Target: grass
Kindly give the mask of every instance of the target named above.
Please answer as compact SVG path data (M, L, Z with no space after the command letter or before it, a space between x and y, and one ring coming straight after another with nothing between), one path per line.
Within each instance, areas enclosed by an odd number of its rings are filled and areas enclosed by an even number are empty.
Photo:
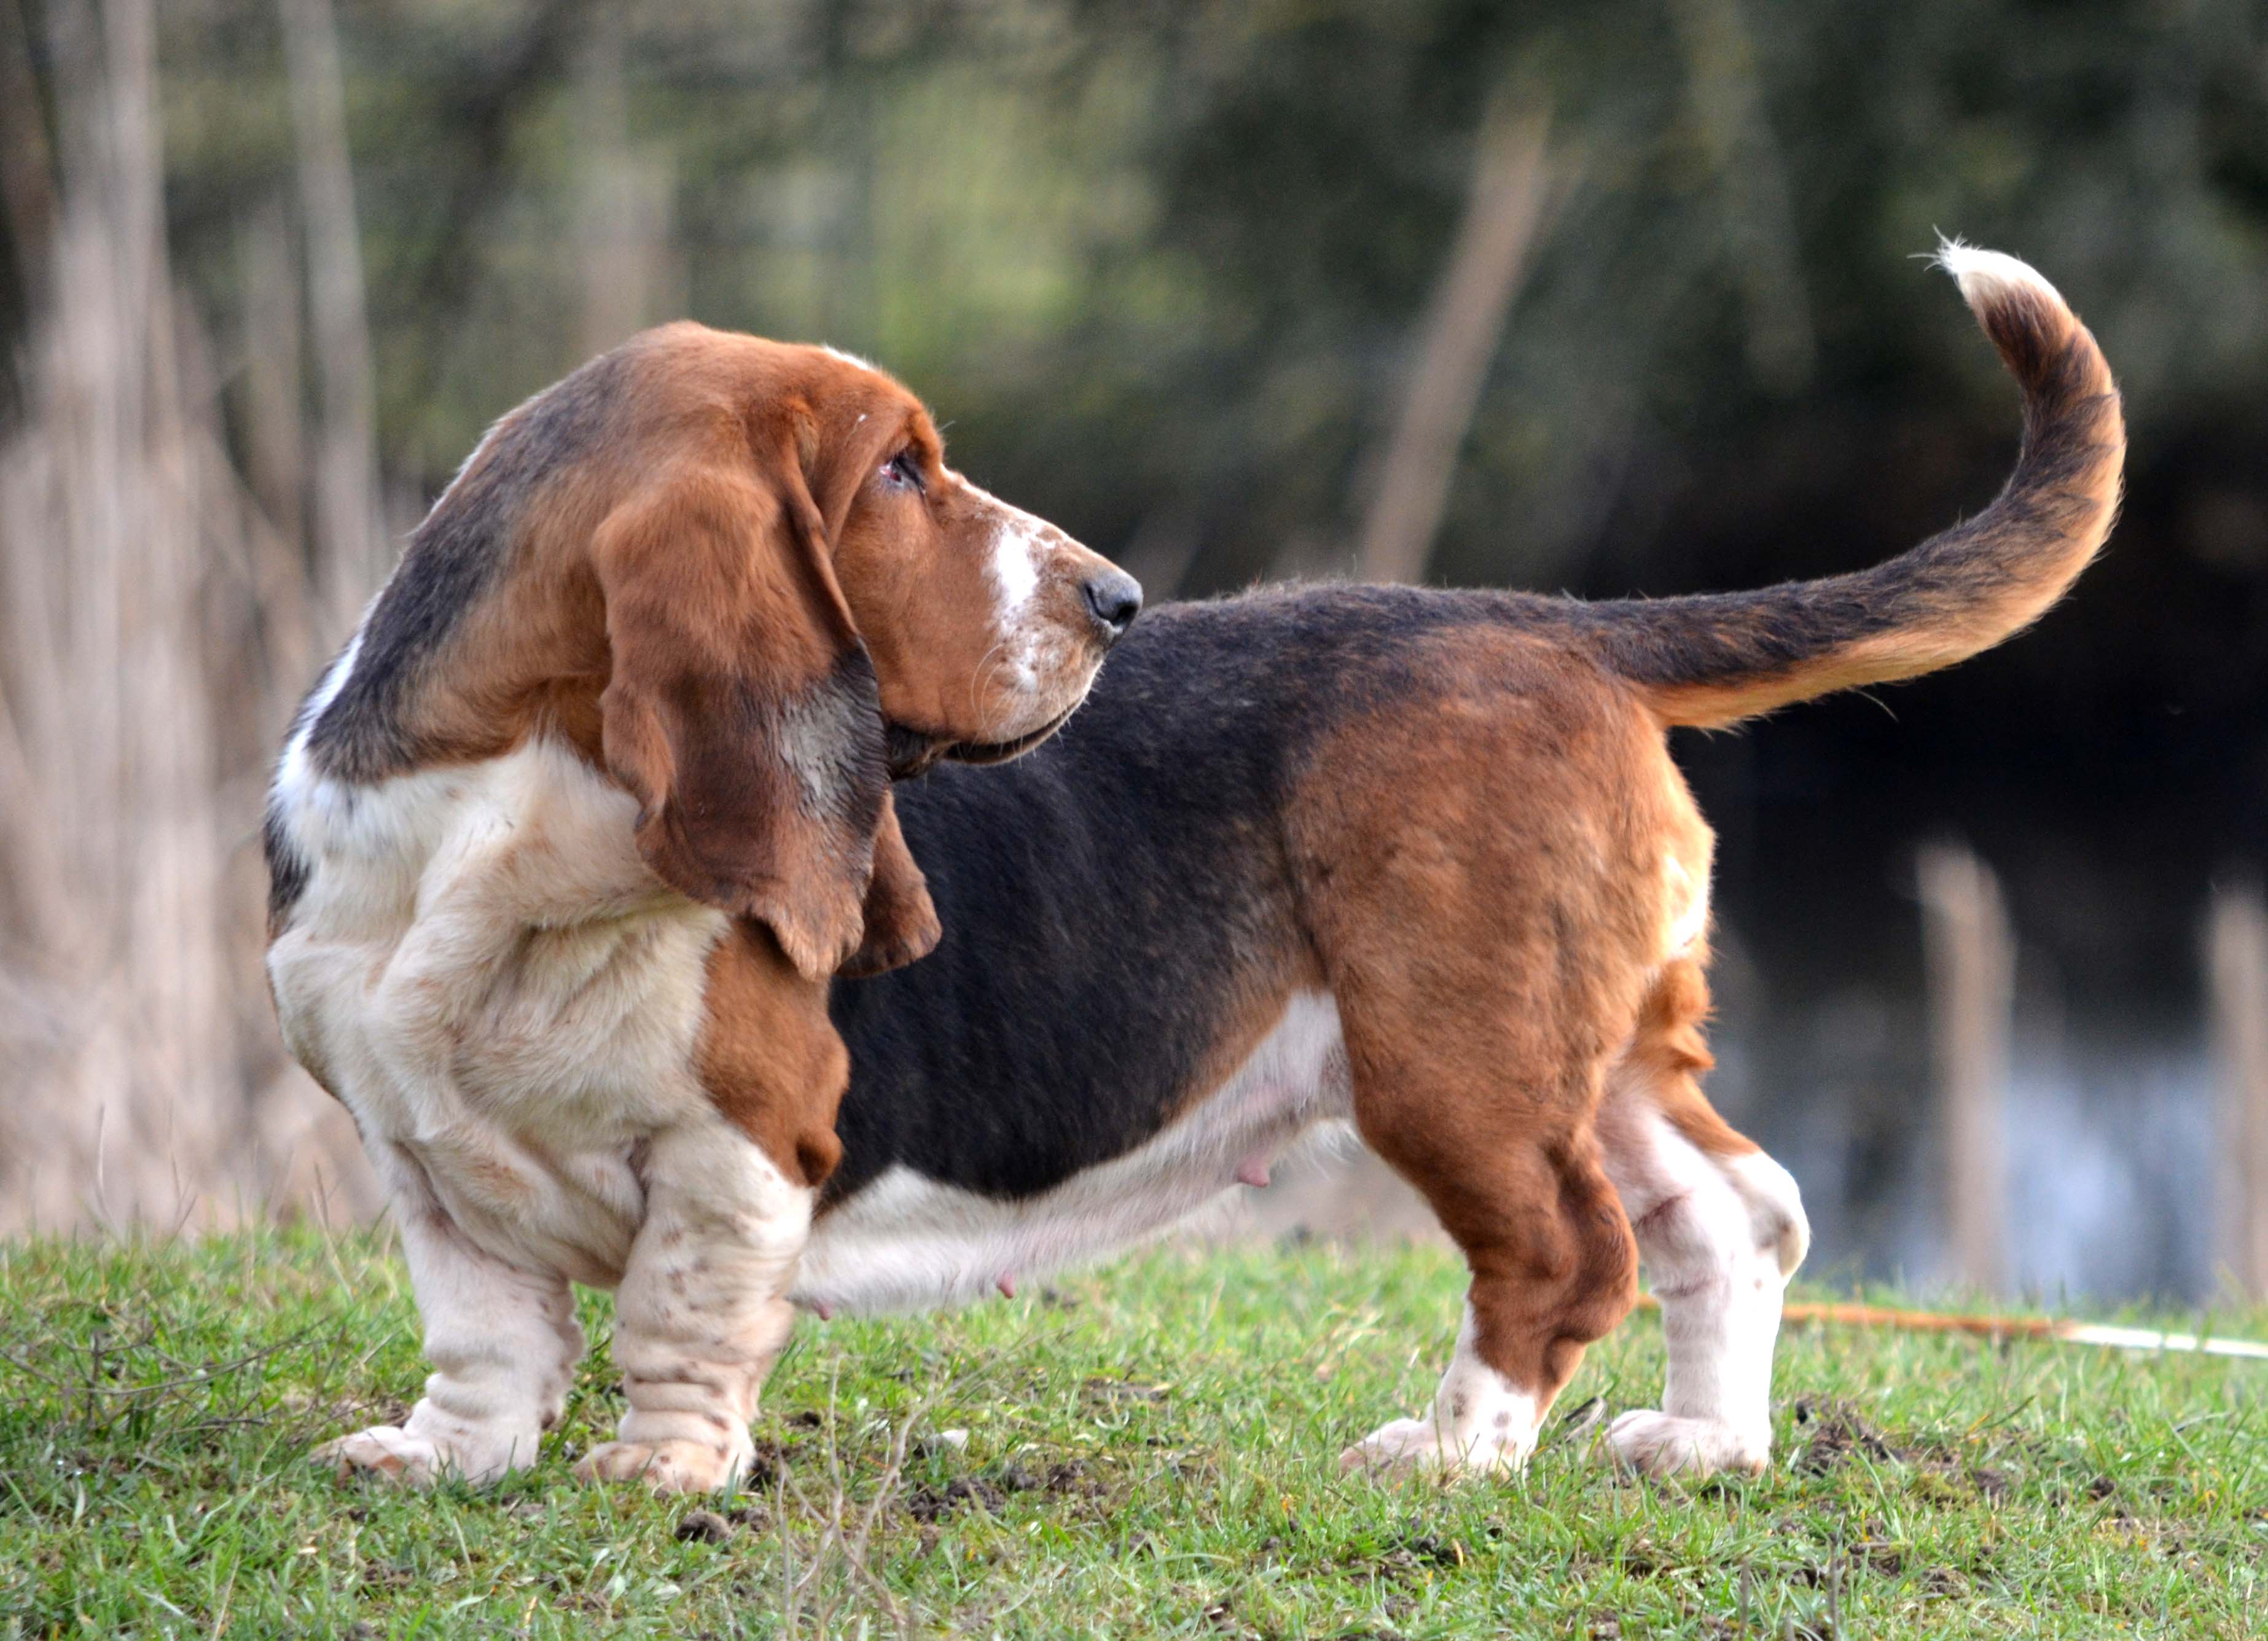
M608 1430L619 1409L604 1358L607 1302L590 1295L585 1320L600 1345L541 1466L500 1486L416 1495L335 1480L304 1457L313 1440L398 1411L423 1373L406 1276L381 1240L266 1230L190 1245L0 1245L0 1636L590 1637L956 1634L1032 1637L2259 1636L2268 1626L2268 1369L2250 1364L1799 1327L1781 1348L1778 1454L1769 1475L1688 1488L1614 1477L1561 1425L1523 1479L1446 1487L1341 1478L1336 1452L1384 1418L1423 1406L1450 1342L1461 1281L1453 1260L1429 1249L1351 1255L1324 1247L1148 1255L1027 1298L938 1317L804 1326L770 1387L760 1476L738 1497L703 1503L573 1484L567 1461ZM1563 1404L1655 1405L1662 1365L1658 1321L1642 1314L1592 1355ZM2259 1313L2220 1319L2225 1330L2268 1330Z

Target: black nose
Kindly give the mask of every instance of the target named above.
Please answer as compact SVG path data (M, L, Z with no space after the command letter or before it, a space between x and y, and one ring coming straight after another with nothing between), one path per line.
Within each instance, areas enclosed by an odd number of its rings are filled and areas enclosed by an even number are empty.
M1112 568L1097 575L1085 583L1084 592L1088 609L1105 632L1107 641L1114 642L1123 634L1142 609L1143 596L1139 584L1124 572Z

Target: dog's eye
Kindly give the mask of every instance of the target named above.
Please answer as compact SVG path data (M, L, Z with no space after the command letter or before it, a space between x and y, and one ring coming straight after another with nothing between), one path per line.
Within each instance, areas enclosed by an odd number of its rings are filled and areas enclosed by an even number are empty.
M909 448L900 453L881 467L880 476L885 484L920 490L923 487L923 479L917 455Z

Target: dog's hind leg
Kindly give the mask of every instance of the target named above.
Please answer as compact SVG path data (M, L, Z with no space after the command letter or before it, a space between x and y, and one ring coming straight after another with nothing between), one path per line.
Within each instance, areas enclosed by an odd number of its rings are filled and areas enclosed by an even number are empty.
M1342 1454L1343 1468L1512 1470L1525 1465L1552 1402L1580 1365L1586 1346L1612 1329L1633 1300L1636 1259L1630 1232L1587 1133L1565 1130L1541 1141L1484 1148L1375 1118L1362 1124L1366 1138L1425 1195L1468 1258L1472 1279L1452 1359L1426 1415L1391 1421Z
M1690 957L1670 964L1658 979L1630 1047L1610 1073L1598 1127L1606 1165L1638 1238L1640 1255L1661 1308L1668 1362L1662 1408L1626 1413L1611 1424L1606 1439L1617 1460L1646 1473L1702 1475L1722 1469L1762 1470L1770 1452L1771 1367L1785 1284L1806 1253L1809 1233L1795 1181L1785 1170L1721 1120L1703 1096L1695 1076L1711 1063L1698 1031L1708 1001L1698 962Z
M1344 748L1316 762L1336 776L1300 795L1290 834L1311 939L1339 1010L1358 1129L1373 1149L1421 1193L1465 1256L1472 1277L1454 1354L1428 1414L1389 1423L1344 1454L1347 1467L1509 1469L1525 1463L1551 1403L1576 1372L1586 1348L1621 1321L1636 1300L1638 1250L1594 1131L1606 1071L1633 1031L1662 942L1662 847L1676 820L1675 776L1653 723L1550 653L1512 644L1454 649L1438 659L1444 675L1462 681L1438 696L1351 726Z
M1608 1333L1629 1311L1636 1296L1637 1248L1592 1130L1609 1040L1619 1041L1634 1004L1638 975L1572 983L1547 941L1503 943L1489 954L1498 986L1449 985L1429 967L1353 965L1336 981L1359 1130L1367 1143L1423 1195L1466 1257L1472 1278L1454 1352L1429 1414L1389 1423L1343 1455L1345 1467L1512 1469L1525 1464L1549 1407L1579 1367L1586 1345Z

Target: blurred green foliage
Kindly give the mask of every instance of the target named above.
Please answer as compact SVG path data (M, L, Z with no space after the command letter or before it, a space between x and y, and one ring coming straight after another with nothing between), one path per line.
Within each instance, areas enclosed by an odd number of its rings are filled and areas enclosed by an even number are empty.
M1946 283L1918 261L1942 230L2033 260L2095 325L2128 392L2134 441L2126 517L2109 557L2037 633L1958 673L1898 691L1894 720L1866 701L1836 703L1681 752L1723 835L1720 909L1781 993L1918 990L1910 850L1933 829L1966 831L2006 875L2020 931L2078 1001L2194 1004L2196 920L2212 874L2260 861L2268 828L2268 8L2242 0L2045 4L2042 0L1615 0L1587 6L1454 0L939 0L826 5L801 0L337 0L386 475L399 500L429 497L495 416L636 322L672 317L841 344L895 370L937 408L964 469L1128 563L1158 595L1218 592L1269 574L1343 572L1466 197L1476 132L1491 98L1549 111L1556 203L1484 384L1432 558L1433 579L1623 594L1746 585L1870 562L1984 503L2014 453L2014 397ZM275 339L246 316L246 224L296 217L294 137L276 0L166 0L159 49L173 239L240 420L245 366ZM1901 1027L1885 1086L1918 1082L1918 1043ZM36 59L41 0L23 0Z
M2139 478L2253 424L2268 400L2268 23L2258 5L1658 0L1579 7L1443 0L862 4L363 0L339 7L387 470L430 493L495 415L582 357L588 177L619 146L664 194L664 277L644 313L838 342L898 371L939 408L966 466L1104 547L1186 569L1191 589L1343 563L1420 318L1457 224L1480 111L1499 87L1550 110L1562 195L1487 383L1434 563L1455 581L1684 587L1866 558L1935 521L2006 458L2011 404L1950 296L1913 261L1940 229L2028 256L2063 285L2098 328L2132 397ZM273 0L192 0L164 8L167 148L178 254L226 335L239 223L291 190L291 127ZM2192 499L2177 545L2205 561L2268 574L2268 497L2250 475ZM1844 505L1840 540L1771 548L1773 512ZM620 129L594 116L596 63L620 65ZM1720 563L1691 552L1693 528L1726 540Z

